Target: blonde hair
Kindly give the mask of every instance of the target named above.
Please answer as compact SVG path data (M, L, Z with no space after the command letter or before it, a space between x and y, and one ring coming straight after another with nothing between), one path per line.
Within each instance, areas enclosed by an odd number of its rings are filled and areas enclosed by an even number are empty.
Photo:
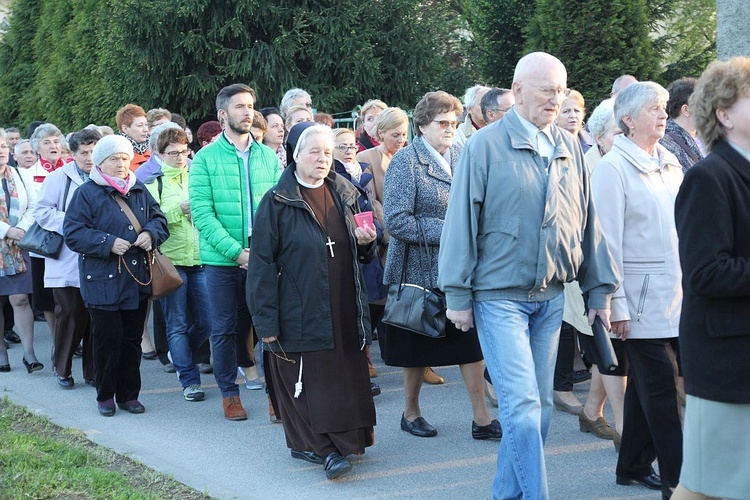
M335 128L337 129L333 129L333 135L334 141L338 139L341 135L349 134L355 137L355 142L356 140L356 136L355 132L347 128Z
M364 119L365 115L373 109L378 109L382 111L389 107L382 101L378 99L370 99L363 105L360 112L360 116Z
M292 115L298 111L306 111L310 116L310 121L314 121L313 115L310 109L303 105L295 105L287 109L285 116L284 125L285 123L285 129L289 130L292 125Z
M388 130L394 129L404 124L408 125L409 120L407 115L401 108L395 107L386 108L377 118L375 138L379 143L383 141L382 133Z
M708 152L712 151L713 147L727 135L723 125L716 116L716 110L730 108L740 96L750 96L750 58L744 57L735 57L725 61L714 61L706 69L698 80L695 89L688 102L693 119L700 136Z

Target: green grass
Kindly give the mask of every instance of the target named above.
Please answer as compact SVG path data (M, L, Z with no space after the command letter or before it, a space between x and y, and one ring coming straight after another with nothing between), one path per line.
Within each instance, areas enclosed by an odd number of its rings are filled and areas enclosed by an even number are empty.
M7 400L0 402L0 499L120 499L209 499L210 497L184 485L135 461L89 441L81 431L62 428L11 403Z

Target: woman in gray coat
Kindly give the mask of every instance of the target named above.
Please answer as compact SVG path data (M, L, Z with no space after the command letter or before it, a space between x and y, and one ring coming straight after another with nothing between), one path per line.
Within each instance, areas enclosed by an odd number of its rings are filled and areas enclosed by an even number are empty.
M409 250L405 282L434 288L438 281L438 263L439 243L448 202L453 170L456 166L460 149L453 145L458 114L463 110L460 101L449 94L439 91L427 93L415 107L413 118L416 135L412 143L395 154L386 173L383 196L385 223L391 237L384 275L384 283L399 284L408 246ZM388 325L383 328L379 335L382 357L387 365L404 367L405 408L401 421L401 429L413 435L423 437L434 437L438 432L422 417L419 405L419 396L425 366L459 365L470 396L473 412L472 433L473 439L500 439L502 432L499 422L490 416L483 394L483 359L475 328L466 333L456 330L452 323L446 322L446 337L433 339ZM429 247L429 260L423 263L424 272L420 269L419 246L423 230Z

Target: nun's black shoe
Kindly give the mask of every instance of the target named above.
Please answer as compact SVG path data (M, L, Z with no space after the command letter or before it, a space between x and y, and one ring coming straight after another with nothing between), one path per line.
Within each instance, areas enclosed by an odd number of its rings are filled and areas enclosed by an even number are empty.
M650 489L659 490L662 488L662 484L660 476L653 472L649 474L641 477L622 476L618 474L616 477L616 484L621 485L629 485L633 483L638 483Z
M497 440L501 439L503 434L501 426L497 419L493 419L490 424L484 426L480 426L473 421L472 422L472 427L471 431L473 439L480 440Z
M352 467L350 462L338 452L333 452L326 457L324 464L325 473L327 479L334 479L350 471Z
M323 464L324 460L321 456L313 452L309 451L303 451L291 449L291 456L296 459L304 460L316 464Z

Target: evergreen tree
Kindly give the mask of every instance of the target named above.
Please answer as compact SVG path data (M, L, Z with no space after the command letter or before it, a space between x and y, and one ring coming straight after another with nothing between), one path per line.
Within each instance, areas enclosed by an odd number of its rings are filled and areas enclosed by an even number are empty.
M623 73L633 74L640 80L653 79L657 74L660 61L654 54L649 33L648 19L649 11L644 0L580 0L573 2L566 0L538 0L536 13L527 27L526 51L541 50L553 54L565 64L568 72L568 87L578 89L592 105L609 96L613 80Z
M23 128L28 122L34 120L27 118L36 111L32 98L26 95L26 91L34 82L36 75L36 71L34 63L35 55L32 49L32 42L36 35L38 19L41 12L41 6L39 0L15 0L8 30L4 33L0 49L0 118L5 127L13 125ZM42 119L45 117L41 116L33 119Z
M485 82L503 87L510 88L516 63L523 55L526 38L525 29L535 10L536 0L472 0L470 9L467 17L473 33L473 38L476 49L472 53L476 65Z

